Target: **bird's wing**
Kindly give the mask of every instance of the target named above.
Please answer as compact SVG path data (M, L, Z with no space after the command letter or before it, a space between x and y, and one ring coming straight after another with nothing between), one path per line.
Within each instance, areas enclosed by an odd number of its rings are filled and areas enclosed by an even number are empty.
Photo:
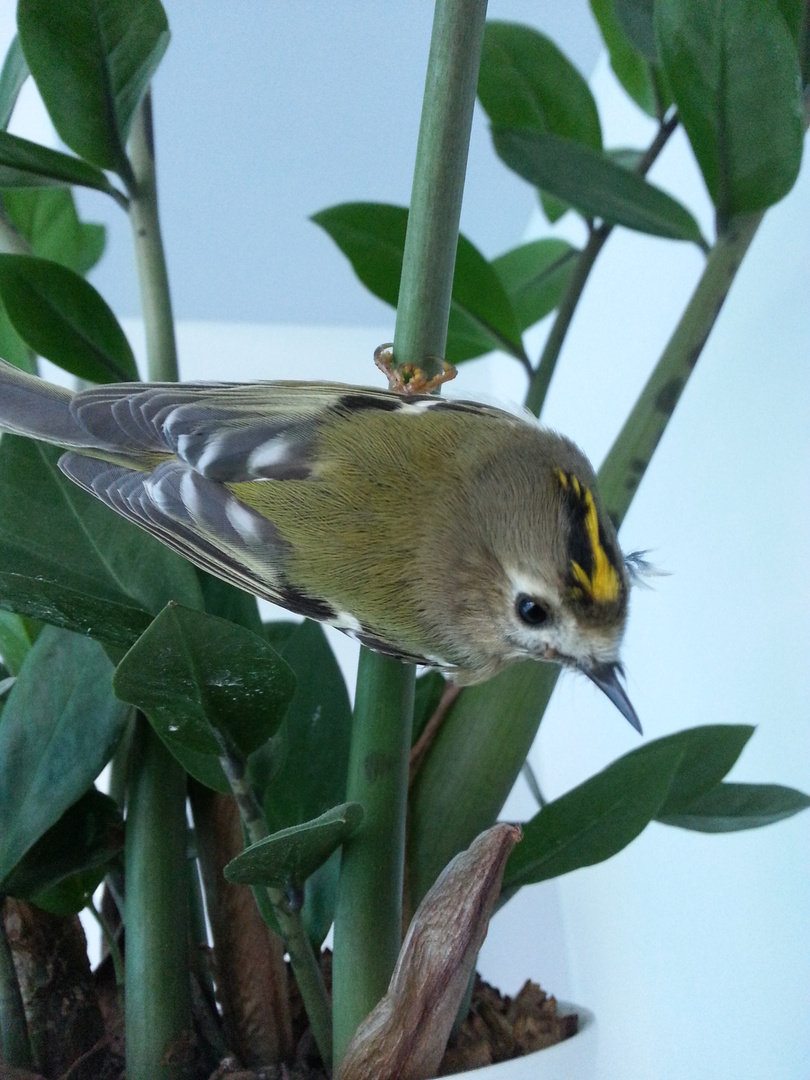
M329 419L371 409L386 411L443 409L508 416L492 406L420 395L402 396L383 390L328 383L263 382L246 384L193 383L185 384L105 385L81 392L71 402L71 411L93 445L102 445L119 459L128 453L174 454L207 479L231 483L253 480L305 479L311 476L318 430Z

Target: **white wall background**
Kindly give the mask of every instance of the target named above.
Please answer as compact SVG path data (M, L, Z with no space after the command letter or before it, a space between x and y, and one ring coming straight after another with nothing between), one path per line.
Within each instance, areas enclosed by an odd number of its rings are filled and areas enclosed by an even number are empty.
M183 377L332 377L339 369L347 381L372 382L371 350L392 335L393 313L365 296L341 258L304 218L324 205L357 197L406 202L430 23L428 3L366 4L327 9L316 5L230 5L174 0L166 5L175 36L158 83L157 136L166 235L178 313L187 320L211 316L237 322L181 322L179 336ZM809 684L810 502L809 490L810 170L806 162L796 188L765 220L621 532L625 549L648 548L668 576L636 594L625 649L629 691L650 738L702 723L752 723L759 727L731 778L810 788ZM599 1079L807 1080L810 1062L810 813L772 827L726 837L703 836L655 825L612 861L524 891L495 919L481 958L482 973L512 993L530 976L561 997L587 1004L599 1018ZM616 230L589 283L550 392L545 420L573 437L598 465L628 411L697 279L703 259L694 248ZM638 744L633 731L585 680L567 676L559 686L530 757L548 795L560 794ZM489 256L519 241L534 198L494 160L478 116L463 227ZM489 14L533 22L592 68L597 38L585 4L493 3ZM651 127L618 89L603 58L592 76L608 145L647 144ZM688 204L710 231L710 209L684 137L677 135L653 170L652 178ZM112 250L93 280L123 317L136 310L125 226L111 229ZM523 375L509 360L490 358L463 366L457 391L521 398ZM54 139L29 88L13 129L47 141ZM519 781L504 815L522 819L535 812L527 790ZM263 93L280 73L291 82L281 104ZM267 134L268 115L286 121L273 146ZM4 42L12 33L10 5L0 13ZM537 356L548 325L532 334L530 355ZM127 318L127 333L142 354L140 328ZM337 74L342 73L340 109L330 107ZM528 234L549 232L535 213ZM254 54L246 64L239 48L252 39ZM350 669L351 643L336 634ZM554 231L568 235L573 223L564 219ZM328 136L329 168L318 151Z

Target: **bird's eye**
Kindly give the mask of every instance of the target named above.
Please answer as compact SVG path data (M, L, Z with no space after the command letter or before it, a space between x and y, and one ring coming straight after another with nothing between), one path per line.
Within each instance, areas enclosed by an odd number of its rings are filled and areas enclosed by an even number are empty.
M546 605L526 595L522 595L517 598L516 605L516 612L520 620L526 625L530 627L535 628L542 626L548 621L549 615L549 610Z

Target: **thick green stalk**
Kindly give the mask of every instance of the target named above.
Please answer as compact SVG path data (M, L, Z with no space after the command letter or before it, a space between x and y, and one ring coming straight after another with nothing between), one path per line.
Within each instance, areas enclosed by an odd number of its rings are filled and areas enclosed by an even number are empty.
M128 1080L175 1080L189 1075L188 1041L192 1033L189 956L189 922L186 862L186 773L141 717L129 764L130 787L127 811L126 858L126 1068ZM132 224L147 345L148 373L151 381L174 381L179 377L167 273L159 225L150 97L148 93L136 113L130 143L134 181L130 194L130 219Z
M3 902L0 898L0 1064L29 1070L34 1065L23 1002L3 919Z
M362 651L351 745L347 799L362 803L365 815L361 828L344 844L336 914L333 989L336 1069L357 1026L385 992L400 946L406 809L413 700L413 668ZM415 363L434 375L445 349L462 196L486 12L486 0L437 0L436 4L413 183L394 338L394 356L397 363Z
M461 206L486 11L486 0L437 0L435 12L418 141L394 337L394 355L397 363L410 362L421 366L431 374L437 374L440 367L430 368L430 357L443 356L445 350Z
M355 834L344 844L336 915L333 984L335 1043L335 1072L357 1026L385 993L401 945L404 853L408 769L414 690L414 668L363 649L360 657L346 799L362 803L365 817Z
M130 192L129 214L133 233L145 330L150 381L177 381L179 377L177 355L168 276L158 213L154 144L152 121L151 96L148 92L134 116L129 145L135 185Z
M173 1080L190 1075L192 1026L188 954L188 895L186 870L185 773L142 716L133 748L126 831L126 961L125 965L126 1073L128 1080Z
M712 248L697 286L655 368L599 471L599 489L606 507L617 527L623 520L645 471L693 370L722 307L740 264L764 215L758 212L733 219Z

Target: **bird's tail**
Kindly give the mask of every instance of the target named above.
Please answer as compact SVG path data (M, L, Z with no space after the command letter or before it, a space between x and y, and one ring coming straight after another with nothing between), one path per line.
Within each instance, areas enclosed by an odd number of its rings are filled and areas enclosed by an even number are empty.
M71 406L74 393L27 373L0 359L0 429L66 447L93 448L98 442L81 427L72 413Z

